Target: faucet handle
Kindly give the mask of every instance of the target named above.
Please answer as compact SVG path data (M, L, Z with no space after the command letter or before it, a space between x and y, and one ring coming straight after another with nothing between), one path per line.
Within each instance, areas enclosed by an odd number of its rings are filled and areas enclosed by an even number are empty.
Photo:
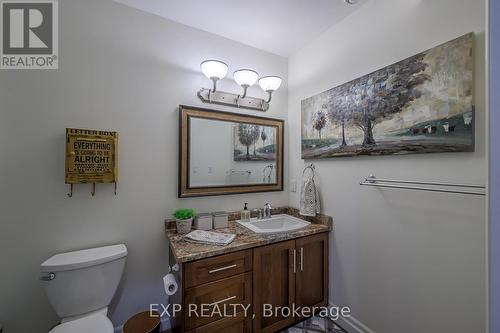
M254 209L251 211L257 214L255 214L258 219L262 219L263 215L262 210L257 208L255 209Z

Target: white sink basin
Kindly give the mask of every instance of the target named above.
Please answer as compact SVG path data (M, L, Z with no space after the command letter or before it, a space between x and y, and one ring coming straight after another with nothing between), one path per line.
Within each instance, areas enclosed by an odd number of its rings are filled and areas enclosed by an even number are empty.
M240 220L235 221L245 227L257 233L265 234L268 233L279 233L283 232L294 231L305 227L310 224L310 222L285 214L275 215L269 218L260 219L254 218L249 222L243 222Z

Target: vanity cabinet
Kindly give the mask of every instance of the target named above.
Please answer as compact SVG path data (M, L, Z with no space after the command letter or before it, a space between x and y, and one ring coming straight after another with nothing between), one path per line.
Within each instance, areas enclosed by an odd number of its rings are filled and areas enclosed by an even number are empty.
M170 300L170 304L181 304L183 310L171 320L173 332L186 333L213 333L218 332L241 333L259 332L266 333L277 332L301 319L293 316L283 316L281 311L272 316L264 316L264 304L272 304L272 312L282 306L292 309L294 305L304 307L327 306L328 272L328 233L324 232L299 238L197 260L181 264L177 277L180 283L179 290ZM218 315L200 318L187 315L190 305L199 305L208 304L220 306L238 304L234 311L230 311L223 316ZM243 306L248 307L248 317L243 310Z

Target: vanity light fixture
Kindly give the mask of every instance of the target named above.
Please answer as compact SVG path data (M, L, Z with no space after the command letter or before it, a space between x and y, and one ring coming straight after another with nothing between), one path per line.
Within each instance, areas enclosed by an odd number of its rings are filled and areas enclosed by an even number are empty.
M236 70L233 74L234 81L243 88L243 94L237 94L220 91L217 91L217 81L222 79L227 75L228 67L224 62L217 60L206 60L201 63L201 69L204 75L213 82L213 89L202 88L198 93L198 96L203 102L223 105L262 111L267 111L272 97L272 93L280 87L282 80L279 76L265 76L260 78L256 71L249 69L242 69ZM254 85L258 81L260 87L269 94L267 100L260 98L256 98L247 96L247 92L248 88Z
M228 70L228 66L224 62L216 60L207 60L202 62L200 66L203 73L208 79L212 80L213 84L212 92L216 92L216 85L218 80L222 80L226 75Z
M270 103L272 97L272 93L277 90L278 90L282 82L281 78L277 76L265 76L259 79L259 84L262 89L263 90L268 93L268 100L265 102Z
M243 95L240 96L241 100L242 99L246 97L248 87L252 86L257 82L258 78L258 73L252 70L248 69L241 69L239 70L238 70L233 73L233 77L236 83L241 86L244 90Z

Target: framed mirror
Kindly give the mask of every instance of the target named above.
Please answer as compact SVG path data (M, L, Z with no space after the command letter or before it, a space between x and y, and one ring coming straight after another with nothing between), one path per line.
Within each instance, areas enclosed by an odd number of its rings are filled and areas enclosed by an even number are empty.
M180 198L189 197L273 191L283 191L283 160L284 124L283 120L218 111L181 105L179 109L180 138L179 136L179 189L178 194Z

